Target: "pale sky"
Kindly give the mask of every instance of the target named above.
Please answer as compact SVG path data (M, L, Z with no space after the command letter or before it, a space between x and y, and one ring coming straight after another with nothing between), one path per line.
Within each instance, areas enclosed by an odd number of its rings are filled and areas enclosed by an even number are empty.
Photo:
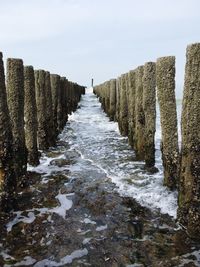
M43 69L65 76L69 79L83 85L90 86L92 76L96 84L115 77L149 61L156 61L157 57L175 55L177 71L176 79L177 83L177 96L181 95L184 77L186 45L200 41L200 0L99 0L4 0L0 0L0 50L4 55L4 62L9 57L23 58L25 65L33 65L35 69Z

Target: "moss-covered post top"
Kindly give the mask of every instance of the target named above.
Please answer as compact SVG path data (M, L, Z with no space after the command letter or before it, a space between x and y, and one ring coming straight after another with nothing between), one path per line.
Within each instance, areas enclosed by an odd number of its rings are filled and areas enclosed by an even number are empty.
M41 69L37 69L33 71L36 73L45 73L45 70Z
M162 57L158 58L156 63L162 71L163 68L164 71L169 73L171 68L171 72L175 72L175 63L176 59L175 56L164 56L166 57ZM165 79L165 77L162 78Z
M143 71L144 65L141 65L137 67L136 70L137 71Z
M24 68L28 69L32 69L33 71L33 66L31 65L25 65Z
M51 77L58 78L59 78L61 77L57 74L51 74Z
M144 64L144 65L147 71L148 68L152 69L150 68L155 68L155 65L156 63L152 61L149 61Z
M24 74L25 76L28 75L26 76L33 75L34 75L34 69L32 65L28 65L24 66Z
M7 61L7 70L14 69L16 70L16 73L18 73L18 70L20 74L22 70L23 72L23 60L18 58L8 58ZM17 82L16 80L15 82ZM10 74L11 76L11 73Z
M193 44L190 44L187 46L186 53L190 52L188 53L192 52L193 55L197 54L198 55L199 55L200 43L191 43Z
M8 58L7 61L7 63L13 62L19 62L21 65L23 62L23 60L19 58ZM17 63L15 63L15 64L16 64Z

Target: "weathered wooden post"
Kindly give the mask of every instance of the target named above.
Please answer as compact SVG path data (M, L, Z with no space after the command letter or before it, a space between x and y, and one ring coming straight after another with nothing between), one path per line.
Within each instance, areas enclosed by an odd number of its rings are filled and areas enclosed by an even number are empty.
M62 118L63 114L62 107L62 96L63 98L62 89L62 85L61 76L59 80L58 95L57 111L57 131L59 134L62 130Z
M105 113L106 109L106 104L105 91L105 83L104 83L100 86L102 87L101 92L102 97L102 101L101 104L102 102L102 107Z
M135 95L136 91L135 80L135 70L130 70L128 74L129 90L129 107L128 105L129 112L129 116L128 131L128 135L129 143L133 149L134 147L135 139Z
M78 86L75 82L74 84L74 112L77 108L78 104Z
M80 88L78 84L76 82L75 87L75 102L76 106L75 104L76 108L77 110L78 104L79 100L80 102Z
M127 100L126 83L126 74L124 74L121 76L121 80L120 97L120 129L121 133L123 136L127 136L128 134L128 113Z
M115 120L116 106L116 79L112 79L110 82L110 118L111 120Z
M76 87L74 83L70 81L65 78L64 81L64 100L63 104L64 120L64 126L68 120L68 115L75 111L77 107L76 104Z
M103 89L102 84L98 86L99 100L101 104L102 109L103 107Z
M8 106L10 114L13 138L13 146L15 158L14 157L15 163L15 170L17 177L18 184L21 185L23 184L24 180L23 178L26 173L27 167L27 151L25 143L24 119L24 72L23 61L20 59L13 59L9 58L7 61L7 96Z
M129 77L128 73L125 74L125 78L126 94L127 110L127 132L126 136L129 136L129 129L130 113L130 92L129 81Z
M35 79L36 99L37 112L38 126L38 145L39 149L43 150L48 149L49 146L47 134L47 130L46 107L46 102L45 83L45 71L43 70L35 70Z
M75 85L72 81L72 92L71 97L72 107L72 111L73 113L76 109L75 98Z
M71 114L74 110L75 112L74 99L74 86L73 82L70 82L70 104L71 108L70 112Z
M153 170L154 164L155 166L155 143L154 138L155 140L156 122L156 64L153 62L148 62L144 65L143 84L143 106L145 121L145 129L144 133L145 137L145 164L147 169L149 169Z
M101 106L102 108L103 96L103 92L102 94L103 87L102 89L102 84L98 85L97 89L99 100L100 104L101 102Z
M65 99L66 94L64 93L66 93L65 89L66 83L66 77L61 77L61 111L62 109L61 115L62 119L61 117L61 129L62 131L65 125L65 115L66 117L65 110L65 105L67 104L66 101L66 97ZM72 100L71 91L70 94L70 113L72 110Z
M73 82L70 81L69 84L69 101L68 99L69 105L69 114L71 114L72 113L74 109L73 104L73 90L74 90L73 86Z
M187 233L194 238L200 239L200 43L198 43L187 46L185 74L184 91L182 113L182 118L181 125L182 135L181 158L181 167L180 176L179 193L178 202L179 206L178 213L178 217L181 224L187 227Z
M60 83L60 76L56 74L51 74L50 77L51 85L52 101L53 119L53 123L55 135L56 137L58 134L58 124L57 119L58 103L58 98Z
M102 103L101 101L102 105L103 111L106 112L106 92L105 81L101 86L101 91L102 99Z
M120 107L120 77L118 77L116 81L116 111L115 118L118 123L119 123L119 119Z
M162 135L161 147L163 164L164 170L164 185L168 186L172 190L176 187L179 181L179 168L180 170L178 142L177 123L176 101L175 96L175 57L171 56L172 57L163 57L158 59L156 65L156 79L158 99L160 110L161 125Z
M101 104L102 102L102 107L105 113L106 111L106 96L105 92L106 88L105 87L105 83L104 83L100 86L102 86L101 93L102 91L101 96L102 101Z
M5 78L3 62L3 56L0 51L0 209L7 210L10 200L15 193L16 187L16 177L14 172L13 151L13 139L11 127L11 123L8 109L6 91L5 82Z
M110 98L109 100L110 94L110 83L111 82L107 81L105 83L105 111L108 116L109 116L110 102Z
M105 85L105 111L108 116L109 116L110 102L110 82L108 81L106 81L104 87Z
M77 84L75 83L73 83L73 113L77 108Z
M70 92L70 81L68 80L66 80L66 120L67 122L70 112L70 107L69 109L70 102L69 104Z
M54 132L53 117L52 101L51 86L50 77L50 73L47 71L45 71L45 90L46 108L46 120L47 132L48 146L54 146L55 144L56 137L56 133Z
M24 69L24 80L25 102L24 106L25 126L25 135L26 145L28 152L28 161L30 165L37 166L39 163L39 156L37 142L37 113L36 102L35 89L35 85L34 70L32 66L25 66Z
M98 86L94 86L93 88L93 92L98 98L98 88L97 90Z
M139 66L136 70L136 85L135 104L135 142L134 146L135 148L136 158L139 160L144 160L145 156L145 140L144 136L145 130L145 120L143 106L143 74L144 68L143 66Z

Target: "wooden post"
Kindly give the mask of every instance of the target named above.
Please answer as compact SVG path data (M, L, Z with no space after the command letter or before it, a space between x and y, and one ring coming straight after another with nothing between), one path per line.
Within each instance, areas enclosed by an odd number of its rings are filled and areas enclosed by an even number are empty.
M39 163L39 156L37 142L37 111L36 104L35 87L34 70L32 66L25 66L24 69L24 80L25 102L24 108L25 122L25 135L26 145L28 152L28 162L33 166L37 166Z
M59 134L62 130L62 118L63 114L62 107L62 96L63 98L62 89L62 82L61 77L59 80L58 95L57 113L57 130Z
M110 118L111 120L115 120L116 108L116 79L112 79L110 82Z
M116 120L118 123L119 125L119 121L120 107L120 77L118 77L116 81L116 112L115 116Z
M49 145L47 131L48 131L46 113L46 102L45 83L45 71L43 70L36 70L35 73L35 79L36 99L37 112L38 124L38 145L39 149L43 150L48 149Z
M50 77L51 85L52 101L53 117L53 124L55 135L56 137L58 134L58 123L57 119L58 111L58 98L60 83L60 76L56 74L51 74Z
M11 127L11 122L8 109L7 100L5 81L4 67L3 62L3 56L0 51L0 130L1 128L0 135L0 210L5 211L9 209L10 199L15 195L16 185L16 177L14 172L13 149L13 139Z
M129 143L133 149L134 147L135 140L134 142L135 136L135 95L136 91L135 80L135 70L131 70L133 71L129 71L128 75L129 91L129 99L128 103L129 103L128 107L129 111L129 116L128 131L128 135Z
M127 136L128 134L128 113L127 100L126 83L126 74L123 74L121 77L121 82L120 99L120 129L121 133L123 136Z
M143 86L143 106L145 121L145 132L144 130L145 138L145 164L147 169L152 170L155 164L155 143L154 138L155 140L156 122L156 64L153 62L148 62L144 65Z
M27 166L27 151L25 143L24 117L24 72L23 61L20 59L13 59L9 58L7 61L7 98L9 111L10 113L12 129L13 137L13 143L15 166L15 170L17 177L17 181L20 186L24 183L24 175L26 174Z
M158 98L160 109L161 126L162 134L162 141L161 146L162 156L164 171L164 185L168 186L171 190L175 189L179 181L179 167L180 169L179 156L178 140L177 123L176 103L175 94L175 57L171 56L172 57L163 57L158 59L156 65L156 78Z
M179 222L186 227L189 234L192 238L200 239L200 168L200 43L198 43L187 46L186 60L185 75L184 90L181 125L182 135L181 160L181 168L180 177L179 194L178 202L179 206L178 213Z
M136 158L139 160L144 160L145 156L145 140L144 136L145 130L145 120L143 106L143 74L144 68L143 66L139 66L136 70L136 86L135 105L135 143L134 147L135 147Z
M45 90L46 108L46 120L47 132L48 146L54 146L55 144L55 137L56 135L54 131L53 118L52 98L51 88L50 75L51 74L47 71L45 71Z

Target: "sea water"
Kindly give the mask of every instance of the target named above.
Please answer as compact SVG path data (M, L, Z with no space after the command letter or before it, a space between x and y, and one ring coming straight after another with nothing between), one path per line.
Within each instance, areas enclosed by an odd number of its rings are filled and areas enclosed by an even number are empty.
M161 137L161 129L160 122L159 109L157 105L156 134L155 133L156 156L156 166L159 171L158 173L151 175L144 170L144 162L134 161L134 152L128 144L128 139L120 135L117 122L110 121L108 117L103 111L97 98L93 93L91 87L82 98L79 109L69 117L69 120L60 138L69 142L71 147L79 152L83 158L89 160L97 169L97 171L102 171L116 184L117 190L121 195L135 198L141 205L154 209L159 209L161 213L167 213L176 218L177 204L177 191L172 192L163 185L163 170L160 147ZM179 138L180 136L180 124L181 102L177 102L178 124Z

